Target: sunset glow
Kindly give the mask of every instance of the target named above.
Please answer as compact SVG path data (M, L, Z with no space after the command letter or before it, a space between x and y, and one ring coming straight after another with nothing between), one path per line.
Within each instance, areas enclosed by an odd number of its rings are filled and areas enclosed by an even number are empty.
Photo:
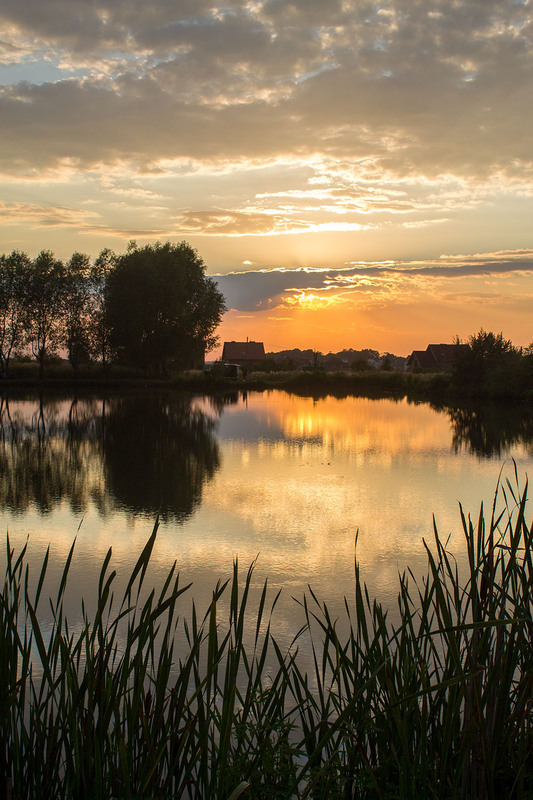
M405 354L432 342L467 336L481 327L501 331L518 346L533 341L530 310L533 297L533 159L531 146L533 81L533 8L530 0L448 0L377 3L275 0L178 3L103 0L96 5L85 0L31 0L23 4L7 0L0 9L0 253L20 248L33 256L44 247L67 259L76 249L95 258L104 246L122 253L128 242L187 241L197 249L226 296L228 309L220 331L221 338L264 340L266 349L370 347Z

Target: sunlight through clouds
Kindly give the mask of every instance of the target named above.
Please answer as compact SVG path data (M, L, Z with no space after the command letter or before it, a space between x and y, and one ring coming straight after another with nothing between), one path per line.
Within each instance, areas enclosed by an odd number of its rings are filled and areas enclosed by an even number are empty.
M533 125L533 10L530 3L512 0L392 1L385 6L348 0L326 3L297 0L228 0L216 6L206 0L154 0L148 6L135 0L53 0L4 0L0 8L0 251L21 248L33 254L45 247L66 258L76 249L96 256L104 246L120 250L127 241L186 240L199 250L211 274L229 275L252 264L259 269L310 267L339 271L354 262L425 264L425 276L380 275L376 281L344 280L338 304L370 309L388 296L397 305L426 295L439 300L440 313L447 313L446 296L485 296L484 273L462 275L464 287L446 289L453 273L439 274L435 266L442 253L468 254L528 251L532 247L533 175L531 132ZM507 297L507 307L517 307L518 291L500 272L492 271L494 297ZM305 289L321 299L312 305L317 317L326 294L325 285ZM519 280L523 298L533 293L528 267ZM520 315L514 324L521 342L531 338ZM255 307L275 307L286 286L269 303L258 295ZM502 305L501 328L508 317Z
M342 304L348 301L341 295L335 295L325 296L303 291L292 296L288 296L285 301L286 306L297 306L310 309L323 309Z

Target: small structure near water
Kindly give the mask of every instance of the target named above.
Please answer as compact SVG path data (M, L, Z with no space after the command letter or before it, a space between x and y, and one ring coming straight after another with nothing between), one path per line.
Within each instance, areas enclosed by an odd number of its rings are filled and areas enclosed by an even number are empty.
M204 367L203 373L205 378L212 379L221 378L230 380L239 381L243 379L243 373L240 365L233 363L226 363L219 361Z

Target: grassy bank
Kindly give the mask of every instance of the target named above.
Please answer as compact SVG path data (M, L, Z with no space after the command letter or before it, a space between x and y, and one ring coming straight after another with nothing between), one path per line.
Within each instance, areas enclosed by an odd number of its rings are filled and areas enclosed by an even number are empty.
M101 571L96 612L73 631L62 610L73 551L69 555L55 597L46 598L43 590L48 558L31 590L24 551L15 554L7 541L7 570L0 603L0 796L12 798L106 798L208 799L245 798L454 798L530 798L533 793L533 528L528 520L527 489L518 490L518 480L498 487L494 508L471 519L460 512L467 568L464 575L436 531L428 538L426 577L418 584L408 574L398 577L398 622L393 624L379 602L371 602L356 564L353 597L345 602L350 634L341 637L327 607L310 591L302 604L302 626L289 653L282 652L270 630L275 626L276 600L264 586L256 614L249 613L252 567L241 581L236 567L228 582L214 587L212 603L203 618L195 608L185 622L177 619L177 601L187 589L172 568L164 585L151 592L144 581L156 535L155 529L132 573L121 601L113 596L115 577L110 550ZM174 651L174 632L184 624L188 643L186 652ZM306 673L297 647L306 639L313 667ZM39 622L42 605L52 610L53 626L43 629Z
M3 380L0 386L4 391L28 390L32 391L47 390L72 392L81 390L100 391L136 388L169 388L207 394L239 390L263 391L271 389L279 389L308 396L349 395L373 397L409 397L415 399L443 400L454 395L450 388L447 376L439 374L413 374L396 372L336 373L292 371L282 372L251 372L245 379L238 382L222 378L206 379L201 371L193 370L169 376L156 376L129 368L112 367L104 373L98 367L82 369L75 373L63 364L49 367L43 380L39 380L33 364L24 364L13 370L8 379Z
M318 397L330 395L337 396L398 397L408 396L413 399L437 399L452 395L447 376L442 374L417 374L398 372L362 372L358 373L342 372L305 372L298 371L290 373L253 373L247 380L248 387L280 388L301 394Z
M372 397L406 397L410 399L449 402L496 400L529 402L533 399L532 376L528 374L495 374L494 381L454 380L452 373L418 373L370 370L361 372L341 371L335 372L294 370L265 372L251 371L239 382L219 377L206 378L201 370L189 370L163 376L126 366L112 365L104 370L97 364L84 366L75 371L65 362L52 363L47 366L44 377L39 379L37 366L31 362L14 362L11 366L9 378L1 380L0 386L4 389L26 389L31 390L48 389L69 391L141 388L167 388L206 393L237 389L262 391L275 388L310 396L349 395Z

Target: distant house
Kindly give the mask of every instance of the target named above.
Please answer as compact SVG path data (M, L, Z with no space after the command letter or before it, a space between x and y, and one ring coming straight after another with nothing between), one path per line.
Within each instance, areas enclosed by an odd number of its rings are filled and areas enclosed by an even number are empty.
M429 344L425 351L414 350L406 360L406 369L411 372L426 371L431 371L444 372L451 369L457 349L466 346L459 344Z
M240 342L233 341L229 342L225 342L223 347L222 360L224 362L237 364L244 367L249 366L260 366L265 360L265 352L263 343L252 341Z

